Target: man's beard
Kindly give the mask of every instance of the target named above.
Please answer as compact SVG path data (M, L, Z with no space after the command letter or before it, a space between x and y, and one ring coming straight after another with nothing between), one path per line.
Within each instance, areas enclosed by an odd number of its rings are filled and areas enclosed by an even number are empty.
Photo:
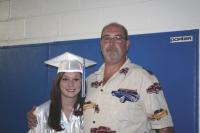
M117 48L112 46L109 47L105 50L104 55L107 61L108 59L109 63L117 63L119 58L119 52Z

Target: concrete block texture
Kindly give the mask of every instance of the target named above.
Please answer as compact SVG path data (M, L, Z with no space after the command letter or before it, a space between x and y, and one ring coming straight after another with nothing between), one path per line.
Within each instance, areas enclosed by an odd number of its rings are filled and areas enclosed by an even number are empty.
M169 31L193 29L200 27L200 17L198 12L200 12L200 0L168 0L170 1L162 0L92 0L0 0L0 46L2 41L13 42L17 43L20 38L20 43L24 41L31 40L35 42L44 40L45 42L52 41L81 39L94 38L99 37L103 26L111 22L119 22L126 26L129 31L129 34L138 34Z
M59 24L59 16L55 15L48 15L50 16L46 16L34 17L26 19L26 23L25 30L26 31L25 38L40 38L45 37L43 38L49 37L53 37L58 36Z
M8 20L10 13L10 2L8 1L4 1L0 0L0 21L3 21Z

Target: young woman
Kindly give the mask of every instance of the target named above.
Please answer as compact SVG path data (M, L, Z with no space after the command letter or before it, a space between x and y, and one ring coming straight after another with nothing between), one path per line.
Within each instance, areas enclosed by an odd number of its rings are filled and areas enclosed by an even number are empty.
M47 101L39 106L35 109L34 114L36 115L38 124L35 128L31 129L30 129L28 133L58 133L56 132L63 133L82 133L83 128L82 124L83 104L84 99L83 94L84 89L83 90L80 88L84 88L84 64L86 65L85 67L87 67L87 62L90 60L86 60L86 62L82 61L81 60L78 56L73 55L69 53L64 53L64 54L58 57L52 59L46 62L47 64L52 65L56 67L58 67L58 71L52 87L50 100Z

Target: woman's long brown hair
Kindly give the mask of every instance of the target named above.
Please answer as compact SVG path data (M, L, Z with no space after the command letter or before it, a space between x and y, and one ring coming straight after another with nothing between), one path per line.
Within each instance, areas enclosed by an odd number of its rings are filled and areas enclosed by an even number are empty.
M64 72L60 73L58 73L53 83L52 89L51 90L51 94L50 96L51 100L49 112L48 122L48 126L53 129L57 131L60 131L65 130L61 127L60 123L61 117L61 107L62 109L61 95L60 82L64 74ZM81 90L78 95L77 99L74 105L74 115L79 116L81 116L83 113L83 104L84 100L81 96Z

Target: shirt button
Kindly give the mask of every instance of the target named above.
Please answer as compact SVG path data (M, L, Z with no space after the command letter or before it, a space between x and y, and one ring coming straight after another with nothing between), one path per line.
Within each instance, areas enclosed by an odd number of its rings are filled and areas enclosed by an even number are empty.
M93 121L93 124L95 124L95 121Z
M101 92L103 92L103 89L100 89Z

